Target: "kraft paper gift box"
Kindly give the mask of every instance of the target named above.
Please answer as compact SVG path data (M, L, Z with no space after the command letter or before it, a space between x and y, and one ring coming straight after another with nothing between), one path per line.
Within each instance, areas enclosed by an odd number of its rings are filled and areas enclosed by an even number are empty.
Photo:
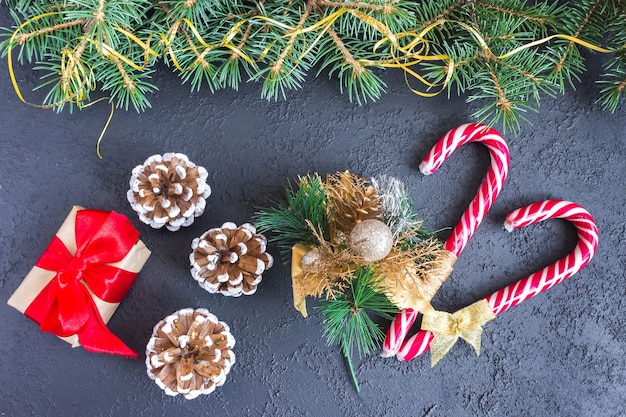
M39 324L41 330L55 334L75 347L82 345L88 351L134 356L138 356L107 329L106 324L112 316L150 255L150 251L139 238L139 233L125 216L114 212L95 210L87 210L75 205L43 254L8 301L8 304Z

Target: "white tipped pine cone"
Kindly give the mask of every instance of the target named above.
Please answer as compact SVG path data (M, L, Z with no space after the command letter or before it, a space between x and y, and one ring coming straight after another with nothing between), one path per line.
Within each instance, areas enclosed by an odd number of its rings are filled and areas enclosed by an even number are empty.
M163 155L153 155L146 160L143 165L138 165L133 169L127 196L132 208L138 213L141 221L157 229L164 226L171 231L176 231L182 226L188 226L192 224L195 218L203 214L206 204L206 199L211 193L211 188L206 182L208 175L206 169L191 162L186 155L179 153L167 153Z
M262 234L257 234L255 227L248 223L237 227L234 223L226 222L219 228L211 229L192 241L193 251L190 255L191 273L203 288L212 293L219 292L227 296L233 296L250 295L254 293L262 279L262 273L271 267L273 263L273 257L266 252L267 240Z
M224 383L231 367L235 362L235 355L231 350L235 344L235 340L230 332L228 325L220 321L206 309L195 309L188 308L176 312L157 323L146 348L146 359L147 373L167 395L174 396L181 394L187 399L192 399L202 394L209 394Z

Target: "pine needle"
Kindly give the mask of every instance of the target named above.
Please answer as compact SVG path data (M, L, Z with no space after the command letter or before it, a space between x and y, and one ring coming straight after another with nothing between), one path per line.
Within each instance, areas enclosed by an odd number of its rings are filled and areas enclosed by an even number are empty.
M321 236L328 241L328 225L326 193L322 180L318 175L308 175L299 178L297 190L290 183L284 188L285 195L283 199L277 199L273 201L272 207L258 210L253 217L254 224L261 233L271 234L269 241L277 244L283 260L286 264L290 259L292 246L298 243L314 246L318 246L318 241L311 228L322 231L327 234Z
M377 349L384 338L384 331L373 321L372 316L376 316L391 320L397 310L384 294L381 277L377 275L370 266L357 269L346 291L338 294L333 298L325 299L319 310L323 316L323 332L329 345L338 345L347 361L355 388L359 390L352 365L351 356L353 349L357 351L360 359Z
M42 79L38 87L47 91L44 104L59 110L85 106L94 90L100 90L120 107L143 111L150 106L149 95L157 89L150 76L159 60L170 66L193 91L207 86L211 92L224 88L237 89L241 82L259 81L261 96L269 100L286 99L290 91L303 87L311 70L337 80L338 91L360 106L378 99L387 90L382 68L406 65L407 82L421 83L412 90L436 96L441 90L465 96L477 121L502 125L503 131L519 131L527 113L537 110L543 95L554 96L578 85L586 69L586 48L569 39L558 39L527 49L517 49L553 35L566 35L616 53L603 55L597 101L603 108L614 112L622 101L626 83L624 49L626 42L626 7L623 1L589 0L570 1L544 0L529 2L514 0L423 0L418 3L406 0L370 0L358 1L302 0L224 1L74 0L69 2L22 0L5 0L15 24L0 31L0 56L13 50L19 62L33 67ZM416 35L428 27L427 34Z

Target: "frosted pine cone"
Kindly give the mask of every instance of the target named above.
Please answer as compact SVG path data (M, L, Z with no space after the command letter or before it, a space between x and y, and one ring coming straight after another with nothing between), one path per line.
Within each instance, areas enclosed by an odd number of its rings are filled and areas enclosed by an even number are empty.
M226 222L219 228L211 229L192 241L193 251L190 255L191 273L203 288L212 293L220 292L224 295L237 297L243 294L250 295L254 293L262 279L262 273L271 267L273 263L272 255L266 253L267 239L261 234L257 234L255 227L248 223L238 227L234 223Z
M219 320L206 309L195 309L188 308L176 312L157 323L146 349L146 363L148 376L168 395L174 396L180 394L190 400L202 394L209 394L224 383L231 367L235 362L235 355L231 350L236 342L227 325Z
M211 193L211 188L206 182L208 175L206 169L191 162L186 155L179 153L167 153L163 155L153 155L146 160L143 165L138 165L133 169L130 181L130 189L127 193L127 197L132 207L139 215L141 221L157 229L165 226L172 231L176 231L182 226L188 226L192 224L195 218L203 214L206 204L206 199Z

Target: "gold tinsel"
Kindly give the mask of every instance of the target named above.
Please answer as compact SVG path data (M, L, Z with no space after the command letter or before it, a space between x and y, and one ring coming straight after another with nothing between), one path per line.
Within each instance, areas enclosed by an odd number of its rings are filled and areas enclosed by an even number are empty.
M434 239L425 240L419 245L407 245L406 249L397 244L415 233L412 229L400 236L391 252L383 259L372 264L383 278L382 287L389 298L399 309L410 308L422 311L430 309L430 302L439 288L451 272L456 257L444 248ZM292 283L295 306L306 318L307 314L305 302L306 296L334 298L338 294L346 289L356 269L369 263L349 249L334 247L323 239L319 231L315 231L309 221L310 227L320 246L312 247L298 244L293 248L292 271Z
M336 293L346 288L349 281L353 277L354 266L362 260L359 256L346 249L340 249L333 246L323 239L321 232L315 229L310 221L306 220L308 225L318 242L319 246L315 247L308 247L302 246L305 250L302 261L298 263L301 268L302 280L294 284L307 295L318 297L324 294L328 297L333 298Z
M424 245L414 246L407 250L403 250L396 246L387 257L376 263L377 270L385 277L383 284L387 295L395 305L401 309L410 308L421 311L428 307L432 299L437 291L451 272L456 257L451 253L443 248L434 240L423 241Z

